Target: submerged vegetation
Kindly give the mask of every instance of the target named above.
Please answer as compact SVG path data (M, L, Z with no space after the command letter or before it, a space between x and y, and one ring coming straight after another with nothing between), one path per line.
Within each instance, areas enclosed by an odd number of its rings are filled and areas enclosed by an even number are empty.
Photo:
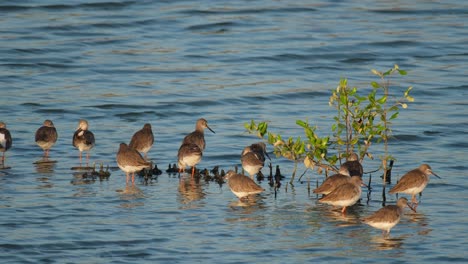
M372 70L373 74L379 77L379 81L372 81L369 88L361 89L349 86L347 79L341 79L336 89L333 90L329 100L329 106L336 108L336 114L333 118L334 122L330 129L330 134L325 136L319 136L315 126L304 120L296 120L296 124L304 129L304 136L286 137L278 133L272 132L268 129L269 123L265 121L256 122L252 120L244 126L249 133L256 134L259 138L266 139L274 148L273 152L279 157L281 156L294 162L294 167L290 183L293 183L297 170L298 164L301 160L306 168L315 170L319 173L339 170L336 164L353 152L358 153L361 163L365 157L373 159L371 148L374 144L383 143L384 154L379 156L382 165L377 169L383 171L384 183L389 182L389 168L388 163L395 159L390 153L388 147L388 141L392 131L391 129L392 123L399 115L401 109L407 108L407 103L415 101L410 95L411 87L403 89L391 86L390 77L397 74L406 76L407 72L394 65L394 67L384 72Z

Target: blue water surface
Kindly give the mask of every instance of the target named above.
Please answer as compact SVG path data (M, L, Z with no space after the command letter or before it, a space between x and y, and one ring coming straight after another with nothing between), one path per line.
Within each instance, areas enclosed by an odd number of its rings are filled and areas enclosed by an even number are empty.
M10 169L0 170L0 255L5 263L183 263L191 262L240 263L368 262L379 263L466 262L468 206L467 202L466 161L468 122L467 96L468 56L468 4L464 1L270 1L145 1L46 0L42 1L1 1L0 6L0 120L6 123L14 138L13 146L6 154L6 164ZM428 163L442 179L433 178L423 193L417 213L407 213L393 230L389 239L384 239L379 231L361 223L359 219L382 207L382 183L378 173L372 173L373 190L368 201L366 189L361 204L350 209L346 216L317 201L317 197L308 193L308 181L312 188L325 177L310 170L294 186L288 185L294 167L291 161L270 154L272 167L279 165L285 177L277 194L266 180L259 183L266 190L251 204L240 203L226 185L194 180L187 175L165 173L166 168L177 161L177 151L184 135L192 131L198 118L205 117L216 134L206 132L207 147L199 167L211 169L216 166L226 171L240 165L240 153L244 147L260 139L245 132L244 123L251 120L268 121L270 130L288 137L304 136L302 129L295 124L297 119L308 120L321 136L329 134L336 110L328 105L329 97L342 78L363 91L369 91L371 81L380 81L370 70L387 71L396 63L409 75L390 77L391 91L398 97L411 85L414 99L392 124L393 134L389 149L396 160L393 170L394 181L422 163ZM152 124L156 140L148 156L164 173L148 181L139 178L135 186L126 188L124 173L116 168L115 156L120 142L126 142L145 123ZM79 165L78 152L71 144L72 136L80 118L87 119L96 137L96 146L91 152L91 163L111 167L111 177L105 180L82 177L82 171L71 169ZM58 143L50 150L54 164L35 164L42 156L42 150L34 143L34 134L45 119L53 120L59 134ZM365 172L377 169L383 145L374 144L375 160L364 159ZM394 203L396 196L387 194L387 203ZM298 173L305 171L300 163Z

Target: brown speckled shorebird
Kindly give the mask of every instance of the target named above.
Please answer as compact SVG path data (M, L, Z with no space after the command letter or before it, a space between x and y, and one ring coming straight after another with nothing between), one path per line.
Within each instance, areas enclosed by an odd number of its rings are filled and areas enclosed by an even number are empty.
M264 166L265 159L265 155L270 159L269 155L266 151L266 146L264 142L259 142L246 147L244 149L241 155L241 163L244 170L249 174L252 179Z
M55 127L54 126L53 122L50 120L45 120L40 128L36 131L35 136L35 141L38 146L43 149L44 153L44 157L48 158L49 154L49 151L54 144L56 143L58 136L58 134Z
M192 177L194 176L195 170L195 165L201 162L202 154L206 146L204 136L204 131L207 127L212 133L215 133L208 125L207 121L203 118L197 120L196 126L194 131L184 137L184 138L178 152L178 156L179 172L183 172L186 166L192 166Z
M249 196L254 195L260 193L265 190L257 184L250 178L244 175L235 173L233 170L229 170L225 176L225 179L228 180L228 184L231 191L241 200L248 199Z
M208 126L208 122L205 119L201 118L197 120L196 126L194 131L184 137L182 144L182 145L185 144L189 143L196 144L200 149L203 152L205 148L204 130L207 128L213 133L216 133Z
M330 176L326 178L322 184L317 188L313 190L313 193L326 195L330 193L337 188L337 187L341 185L349 182L351 178L347 167L342 165L340 168L339 173Z
M391 194L398 193L402 193L411 194L412 198L411 200L414 210L416 210L418 203L417 198L416 200L416 195L422 192L427 185L429 181L429 176L432 174L440 179L440 177L433 172L431 168L428 164L422 164L416 169L410 171L403 175L396 185L388 192Z
M82 163L82 152L85 151L87 152L86 164L88 165L89 161L89 151L94 147L95 143L95 139L94 134L90 131L88 129L88 123L85 119L80 119L78 127L73 136L73 146L77 148L78 148L79 151L80 167Z
M339 186L333 191L319 200L319 202L342 207L341 213L345 215L346 208L353 205L360 199L362 191L361 189L361 185L364 185L360 176L352 176L350 182L346 183Z
M254 175L255 175L262 169L264 165L264 161L261 160L260 154L257 153L252 151L251 150L250 146L246 147L245 147L243 152L241 156L241 163L243 168L250 176L253 180Z
M144 158L147 159L147 154L148 152L151 148L154 142L154 136L152 130L151 124L147 123L146 123L141 130L138 131L133 135L129 144L129 147L135 149L140 152L144 153Z
M178 151L178 160L179 172L184 172L187 166L188 167L192 167L191 177L192 176L193 177L195 173L195 166L201 161L202 157L202 151L197 144L191 143L184 143L186 144L182 144Z
M388 236L392 228L399 223L404 208L407 207L414 211L414 209L408 204L408 200L401 196L398 200L396 205L388 205L382 208L375 212L371 215L362 219L362 222L371 226L378 229L382 230L383 236Z
M5 152L11 148L12 144L12 139L10 131L6 128L6 124L4 122L0 122L0 152L3 152L1 165L2 163L2 168L5 168Z
M346 167L349 172L349 175L362 177L363 173L363 167L359 161L359 158L357 154L355 153L351 153L348 157L346 162L341 165L342 167Z
M132 185L135 181L135 172L139 172L145 168L149 168L152 164L150 163L144 160L144 159L138 151L129 147L126 143L121 143L118 151L116 157L117 163L119 168L126 173L126 183L128 184L130 177L130 172L132 175L132 179L131 177Z

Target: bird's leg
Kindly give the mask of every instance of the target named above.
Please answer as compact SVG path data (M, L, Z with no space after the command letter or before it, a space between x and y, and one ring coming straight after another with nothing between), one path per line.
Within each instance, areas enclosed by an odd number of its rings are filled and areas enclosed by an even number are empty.
M195 171L195 166L192 167L192 172L191 176L194 177Z
M389 230L384 230L383 229L382 234L384 238L388 238L390 233Z
M132 175L132 186L134 184L135 180L135 172L133 172Z
M89 160L89 154L90 156L89 152L89 150L86 155L86 165L88 168Z
M126 172L126 185L128 185L130 178L130 176L128 172Z
M80 169L82 166L82 153L80 150L79 155L80 165Z
M346 208L348 207L344 206L346 207L343 207L341 211L344 216L346 213Z
M412 197L411 201L414 211L416 212L417 207L419 202L417 201L416 196L417 195L412 195Z

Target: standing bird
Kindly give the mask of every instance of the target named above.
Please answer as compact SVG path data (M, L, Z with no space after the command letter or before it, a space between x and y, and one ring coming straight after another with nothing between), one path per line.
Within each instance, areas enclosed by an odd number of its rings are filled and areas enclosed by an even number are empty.
M5 152L11 148L12 144L12 139L11 135L9 131L6 127L6 125L4 122L0 122L0 151L3 152L2 159L2 167L5 168Z
M396 205L388 205L382 208L375 212L371 215L362 219L362 222L371 226L378 229L381 229L384 236L388 236L392 228L399 223L401 216L403 213L403 209L408 206L411 210L415 211L408 203L407 199L401 196L398 200Z
M415 211L419 203L416 199L416 195L422 192L427 185L429 181L429 177L431 174L435 176L440 179L440 177L432 171L431 167L427 164L422 164L416 169L410 171L403 175L396 185L388 192L391 194L398 193L402 193L411 194L412 196L411 202L413 205Z
M347 207L353 205L360 199L362 191L361 189L361 185L364 185L360 176L352 176L349 182L339 186L333 191L327 195L318 200L320 202L330 204L330 205L343 207L341 211L343 215L345 213Z
M48 158L49 154L49 151L54 144L56 143L58 136L56 129L54 126L53 122L50 120L45 120L40 128L36 131L35 138L35 142L36 142L38 146L42 148L44 152L44 157Z
M197 145L202 152L205 148L204 129L207 128L213 133L215 133L208 125L207 121L205 119L201 118L199 119L198 119L196 124L195 131L192 132L184 137L182 144L182 145L188 143L192 143Z
M355 153L351 153L348 157L346 162L341 165L342 167L346 167L348 169L349 173L349 175L355 176L356 175L362 177L363 173L363 167L359 161L359 158L357 154Z
M135 181L135 172L141 171L142 169L150 167L152 164L144 160L144 159L138 151L129 147L126 143L121 143L118 151L116 157L117 163L119 168L126 173L126 184L128 184L130 177L130 172L132 175L131 179L133 185Z
M186 166L192 166L192 177L194 176L195 170L195 165L201 161L202 155L205 148L204 129L207 128L212 132L215 133L208 125L207 120L201 118L197 120L196 126L194 131L184 137L183 141L180 147L178 152L178 156L179 172L183 172Z
M178 151L178 160L179 172L184 172L186 167L192 167L191 177L192 176L193 177L195 173L195 166L201 161L202 157L202 151L197 144L191 143L184 143L186 144L182 144Z
M241 163L244 170L247 171L251 178L253 179L254 175L256 175L264 166L264 159L262 160L261 154L252 151L250 146L248 146L244 148L244 149L241 156Z
M87 151L87 156L86 163L88 166L89 158L89 151L93 148L95 144L95 140L94 135L91 131L88 130L88 123L85 119L80 119L78 127L73 136L73 146L79 149L80 152L79 157L80 161L80 165L81 167L82 159L82 153L83 151Z
M248 199L248 196L254 195L260 193L265 190L255 183L252 179L247 176L240 174L235 173L233 170L229 170L225 176L225 179L228 180L228 184L231 191L241 200Z
M129 147L135 149L140 152L144 152L144 158L147 159L147 153L151 148L154 142L154 136L152 130L151 124L147 123L146 123L141 130L138 131L133 135L129 144Z
M317 188L313 190L313 193L327 195L337 188L337 187L341 185L349 182L351 178L347 167L342 165L340 168L339 173L330 176L326 178L322 184Z
M266 151L266 145L262 142L258 142L260 143L255 143L249 146L245 147L241 155L241 163L244 170L248 172L248 173L252 179L264 166L265 159L265 155L270 159L269 155Z

